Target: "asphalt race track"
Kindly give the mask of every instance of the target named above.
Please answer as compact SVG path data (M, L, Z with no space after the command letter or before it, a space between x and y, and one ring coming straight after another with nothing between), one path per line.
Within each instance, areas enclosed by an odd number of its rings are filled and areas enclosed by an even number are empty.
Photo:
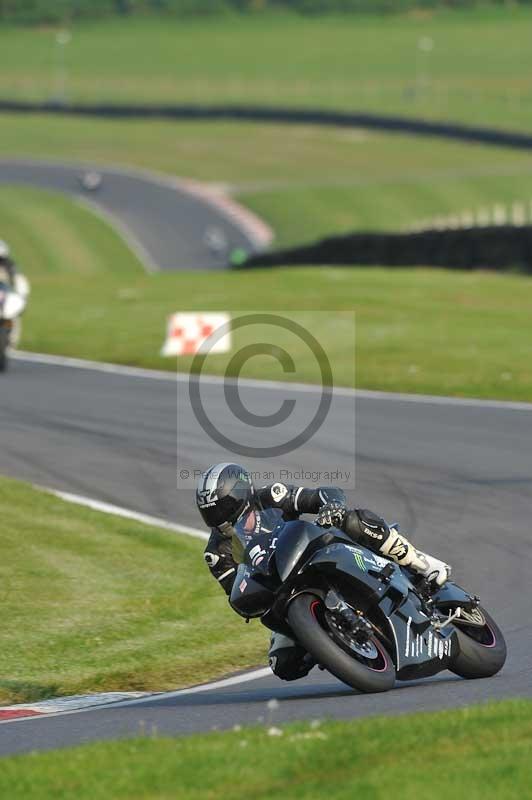
M24 184L65 193L88 203L120 232L148 269L157 270L224 268L228 265L231 251L240 248L248 252L256 252L267 244L268 236L261 222L235 204L202 194L197 185L180 181L146 172L54 162L0 160L0 184ZM102 179L100 187L90 192L83 188L81 178L92 171L100 175Z
M351 492L352 503L376 509L391 521L396 519L418 544L453 563L456 580L478 594L506 633L510 658L500 675L481 681L465 681L446 673L424 682L400 684L391 693L360 696L327 674L314 670L310 677L290 685L270 677L194 694L168 695L78 714L44 717L0 725L0 754L65 746L91 740L134 735L155 727L160 734L176 734L261 721L276 723L301 718L351 717L458 706L495 698L532 695L532 632L530 593L532 582L531 528L532 456L532 406L432 401L423 402L361 393L356 400L357 465L356 492ZM203 466L225 455L198 427L188 402L186 382L173 379L108 373L21 361L13 361L10 373L3 377L0 398L0 473L104 500L199 527L191 490L176 491L176 443L179 439L179 465ZM354 396L342 392L334 397L329 424L295 456L285 456L283 464L295 468L302 458L307 469L352 468L352 455L345 436L352 423ZM251 386L244 388L246 406L262 414L277 409L287 389ZM202 386L209 407L225 419L223 387L212 381ZM292 389L303 414L315 403L315 392ZM241 425L227 417L225 431L238 436ZM272 698L279 700L279 708L269 712L265 704Z

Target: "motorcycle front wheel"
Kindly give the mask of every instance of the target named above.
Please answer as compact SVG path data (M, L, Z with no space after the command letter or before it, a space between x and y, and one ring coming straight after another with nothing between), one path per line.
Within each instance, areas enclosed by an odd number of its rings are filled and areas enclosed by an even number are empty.
M396 675L394 663L382 642L375 636L370 636L365 642L357 640L335 626L322 600L310 593L299 594L292 600L287 611L288 621L298 641L314 658L319 665L325 668L339 679L353 688L366 693L382 692L393 688Z

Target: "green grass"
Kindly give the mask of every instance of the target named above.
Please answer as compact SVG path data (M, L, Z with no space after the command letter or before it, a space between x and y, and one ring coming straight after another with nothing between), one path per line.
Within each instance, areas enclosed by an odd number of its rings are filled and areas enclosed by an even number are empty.
M532 197L532 156L525 152L427 139L329 128L221 123L116 122L9 115L1 116L0 158L35 156L123 164L152 169L229 186L238 199L261 214L273 226L280 246L356 229L392 229L437 215L478 210L500 202L527 201Z
M0 654L0 703L35 701L42 698L88 691L125 690L163 690L190 684L265 661L267 632L259 626L247 626L229 609L224 595L209 574L202 557L203 542L74 506L18 482L0 478L0 577L2 613L2 646Z
M291 107L317 106L379 111L528 129L532 121L532 56L529 44L530 9L507 7L469 12L415 12L399 16L302 17L286 13L191 20L121 19L78 25L64 53L69 72L68 93L74 99L161 102L236 102L287 105ZM55 31L48 28L24 29L0 28L0 95L22 98L49 98L58 94ZM435 47L426 61L418 48L420 37L432 37Z
M358 386L367 388L532 401L532 342L529 331L532 308L532 280L524 276L422 269L301 268L213 273L184 272L146 275L121 241L102 221L60 196L27 189L1 189L0 214L3 234L11 243L32 283L33 293L25 324L22 345L25 349L174 370L177 362L158 356L164 338L166 315L179 310L272 310L301 312L304 323L315 333L330 357L336 384L353 385L353 366ZM254 377L283 378L278 364L265 358L250 360L244 374ZM299 348L294 353L297 357L295 380L316 381L317 369L312 356ZM338 335L339 320L354 310L356 315L356 365L349 340ZM211 356L207 366L211 372L224 373L228 356ZM181 358L176 366L183 371L190 367L190 358Z
M529 755L532 742L532 704L528 701L514 701L453 711L320 724L300 723L286 726L278 736L268 735L268 728L257 728L174 739L156 737L94 744L63 751L4 758L0 775L0 788L9 799L46 800L57 797L96 800L164 800L172 798L202 800L227 797L233 800L284 798L288 800L314 800L325 796L331 800L346 800L366 796L381 800L392 797L402 800L431 796L450 796L460 800L518 800L529 796L532 768Z

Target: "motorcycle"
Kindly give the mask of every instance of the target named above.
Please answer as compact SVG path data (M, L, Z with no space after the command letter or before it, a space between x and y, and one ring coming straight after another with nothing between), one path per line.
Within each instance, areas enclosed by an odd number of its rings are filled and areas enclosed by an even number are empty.
M491 677L503 667L506 657L506 645L501 631L478 599L450 580L437 590L424 578L356 543L341 531L333 528L325 530L306 520L288 521L280 521L271 533L251 535L237 529L233 533L233 555L238 567L230 599L231 607L247 621L257 617L269 628L295 638L311 655L319 666L353 688L363 692L382 692L392 688L395 682L429 677L447 669L465 679Z
M17 345L20 337L21 327L20 318L26 307L30 290L28 281L23 275L17 274L13 287L4 282L0 282L0 372L6 371L8 364L8 353L10 348Z

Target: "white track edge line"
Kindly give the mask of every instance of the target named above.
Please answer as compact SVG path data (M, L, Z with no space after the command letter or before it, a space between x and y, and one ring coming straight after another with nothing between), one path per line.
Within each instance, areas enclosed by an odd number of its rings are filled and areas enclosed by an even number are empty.
M135 698L130 701L122 700L112 704L114 708L119 707L145 704L150 702L154 699L168 699L200 693L213 690L220 689L249 682L273 675L270 667L261 667L246 673L208 683L202 684L188 688L167 692L157 693L151 696L147 696L142 698ZM112 706L109 703L107 707Z
M154 692L142 698L136 698L129 701L123 700L93 706L54 712L45 712L30 716L11 719L0 720L0 725L4 725L46 719L50 720L58 717L89 712L119 708L151 702L155 699L174 698L179 696L199 693L249 682L272 675L270 667L263 667L239 675L192 687L168 692Z
M157 265L148 251L128 226L114 214L96 201L87 198L81 195L72 195L74 204L94 215L114 231L136 258L146 273L151 274L160 272L159 266Z
M270 667L265 667L235 676L200 685L168 692L156 692L148 694L144 697L118 701L65 711L53 712L43 712L38 715L5 720L0 720L0 725L31 720L68 715L94 710L122 707L150 702L155 698L172 698L222 688L256 680L271 675ZM210 537L206 532L191 527L170 522L160 518L151 516L108 503L75 494L36 485L38 489L46 492L64 501L89 508L101 512L137 521L141 523L206 540Z
M332 395L383 401L392 401L419 404L440 405L532 412L532 403L516 401L507 401L476 398L463 398L446 396L402 393L340 387L334 387ZM11 356L16 360L53 366L73 368L123 376L186 383L189 379L189 374L180 372L173 373L160 370L129 366L72 357L37 353L26 351L14 351ZM276 390L289 388L296 391L315 393L321 391L320 385L242 378L232 381L244 387ZM222 377L211 375L202 375L201 381L205 384L222 385L230 381Z
M180 534L183 534L207 541L210 535L204 531L188 526L168 521L161 518L149 515L109 503L95 499L60 490L53 489L36 485L35 487L55 496L60 499L66 502L85 507L98 512L109 514Z

